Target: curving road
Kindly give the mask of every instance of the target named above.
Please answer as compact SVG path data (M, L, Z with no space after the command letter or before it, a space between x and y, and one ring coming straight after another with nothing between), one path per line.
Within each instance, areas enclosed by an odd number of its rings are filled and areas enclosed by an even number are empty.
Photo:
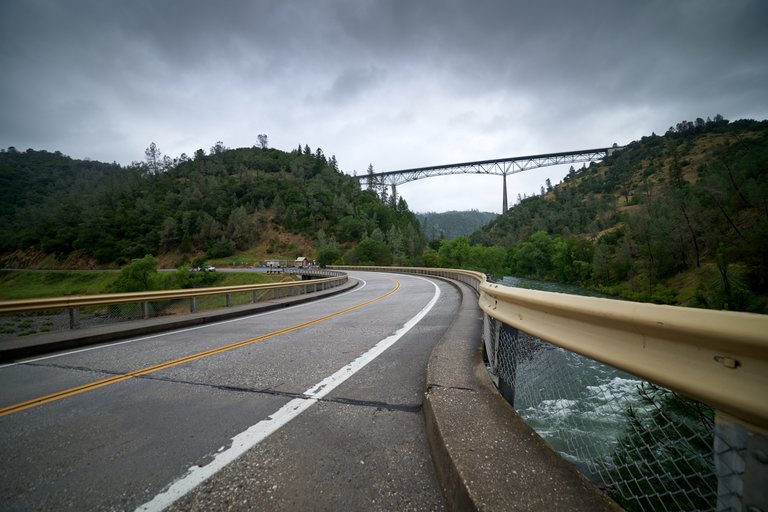
M35 359L0 367L0 507L4 510L340 510L442 510L444 506L428 451L421 408L426 363L433 347L450 324L459 305L459 292L449 283L415 276L351 272L361 285L349 292L302 306Z

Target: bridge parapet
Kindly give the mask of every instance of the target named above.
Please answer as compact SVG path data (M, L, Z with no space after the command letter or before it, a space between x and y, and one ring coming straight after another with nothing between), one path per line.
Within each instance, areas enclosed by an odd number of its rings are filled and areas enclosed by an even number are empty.
M580 419L559 425L566 431L585 433L579 438L560 439L555 447L622 504L647 510L666 509L768 510L765 485L768 475L768 316L637 303L513 288L487 282L483 274L463 270L377 267L334 267L440 276L470 283L479 294L479 305L484 313L484 342L489 374L501 392L524 417L537 407L547 415L536 427L551 431L571 409L580 408L577 386L599 395L599 402L591 403ZM587 363L595 374L611 368L625 371L597 386L573 377L573 369ZM584 438L597 429L603 446L583 448ZM558 392L536 396L536 391L554 389ZM584 423L583 416L592 416L592 423ZM605 428L613 428L614 434L606 434Z

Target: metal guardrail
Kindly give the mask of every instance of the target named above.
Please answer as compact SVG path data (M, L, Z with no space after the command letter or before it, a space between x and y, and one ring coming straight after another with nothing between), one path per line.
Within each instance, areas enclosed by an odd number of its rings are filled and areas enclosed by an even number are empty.
M714 425L707 437L685 439L686 443L712 445L702 464L711 467L710 483L714 478L714 489L709 489L718 510L768 510L768 315L658 305L514 288L488 282L484 274L462 270L391 267L332 267L341 270L363 270L410 273L452 278L469 284L479 293L479 304L484 313L484 340L491 378L505 396L514 391L518 377L517 361L536 359L536 353L549 350L534 338L544 339L552 350L558 347L619 369L712 407L715 411ZM655 460L645 466L637 461L627 461L629 468L609 468L612 473L633 474L633 482L619 482L638 493L652 493L653 497L629 498L626 503L646 509L663 509L701 508L701 503L686 501L689 491L674 487L691 476L649 474L665 465L690 465L688 460L672 461L661 453L682 438L682 434L664 434L664 429L688 430L685 418L675 424L671 420L673 413L657 409L640 411L636 403L614 405L622 415L636 415L635 435L646 442L656 434L642 427L642 422L652 418L664 439L653 446L634 447ZM566 391L560 399L547 401L557 414L572 397ZM636 391L647 398L650 392L641 384ZM605 402L615 401L618 396L608 391ZM683 451L682 459L695 457ZM660 493L661 486L670 489Z
M480 285L486 281L486 275L480 272L467 270L420 267L391 267L369 266L345 266L336 265L327 267L331 269L346 271L372 271L402 273L433 276L446 278L462 282L473 288L476 292L480 293Z
M0 301L0 319L13 315L23 315L28 323L31 315L55 311L68 311L68 327L73 330L81 326L81 310L98 311L101 317L118 316L122 319L135 318L149 318L153 311L151 304L170 304L185 299L189 300L188 312L196 312L203 306L202 299L223 296L210 309L217 307L230 307L238 303L254 303L264 300L315 292L342 285L347 282L348 277L345 273L319 270L315 273L312 269L302 272L294 272L313 278L307 280L249 285L126 293L121 293ZM115 312L110 310L121 309L125 310L132 305L138 305L135 311L128 312L124 311ZM54 323L48 317L47 324L54 328ZM157 313L165 309L158 306ZM318 277L323 275L331 277Z
M768 316L745 313L676 307L512 288L484 282L480 302L482 309L497 320L561 347L615 367L686 395L757 426L768 429Z

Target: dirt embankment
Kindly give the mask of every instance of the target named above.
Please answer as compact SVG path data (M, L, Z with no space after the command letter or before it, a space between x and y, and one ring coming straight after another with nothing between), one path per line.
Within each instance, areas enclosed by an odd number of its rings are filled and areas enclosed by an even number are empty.
M117 267L97 263L95 259L80 251L76 251L67 255L61 260L54 255L32 250L18 250L11 253L0 256L0 268L25 269L68 270L96 270L116 268Z

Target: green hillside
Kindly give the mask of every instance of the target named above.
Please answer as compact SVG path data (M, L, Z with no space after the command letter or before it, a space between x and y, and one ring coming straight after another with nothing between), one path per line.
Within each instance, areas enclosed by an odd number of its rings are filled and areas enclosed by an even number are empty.
M475 245L502 247L507 251L504 270L516 275L583 285L636 299L705 307L765 312L768 289L768 121L743 120L730 123L719 116L713 121L680 122L663 136L652 135L630 144L598 164L576 170L572 168L563 182L544 195L526 198L504 215L471 236Z
M175 266L196 258L242 258L250 262L269 257L295 257L301 255L333 262L390 264L418 263L424 243L417 220L402 199L396 203L373 190L363 190L356 179L338 170L335 157L327 158L319 148L314 152L307 146L288 152L260 147L228 149L218 142L207 154L199 149L191 159L184 155L174 160L162 156L154 143L148 148L146 161L126 167L72 159L61 154L30 150L21 153L13 148L0 152L0 180L2 199L0 214L0 251L6 266L41 266L64 267L117 266L150 253L159 257L164 266Z

